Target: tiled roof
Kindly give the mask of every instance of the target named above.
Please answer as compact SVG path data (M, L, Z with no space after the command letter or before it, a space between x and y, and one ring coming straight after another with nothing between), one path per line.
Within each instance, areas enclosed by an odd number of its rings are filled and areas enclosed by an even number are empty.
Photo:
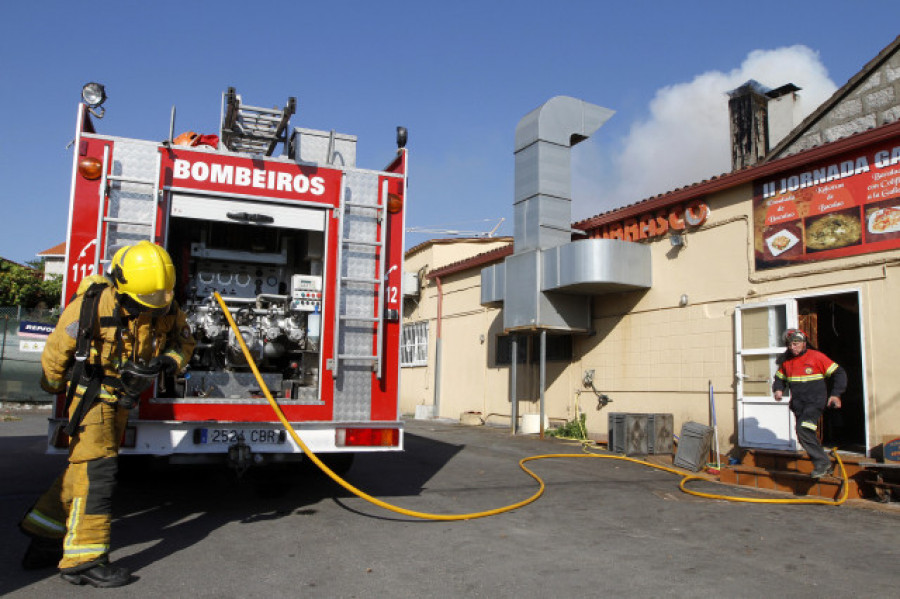
M33 268L27 265L23 264L1 257L0 258L0 262L3 262L14 265L31 270L35 270Z
M433 270L426 274L426 278L430 279L445 276L459 272L486 265L503 259L513 253L513 244L511 241L509 244L471 257Z
M66 242L64 241L48 249L38 253L37 256L65 256L66 248Z

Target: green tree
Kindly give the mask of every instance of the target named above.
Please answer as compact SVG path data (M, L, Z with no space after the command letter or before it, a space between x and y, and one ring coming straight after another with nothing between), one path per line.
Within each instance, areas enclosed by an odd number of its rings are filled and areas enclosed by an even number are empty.
M41 282L41 286L43 298L41 301L45 302L48 308L54 308L59 306L61 298L63 281L61 275L49 275Z
M21 306L31 309L43 302L49 309L58 306L60 301L62 281L60 276L51 276L46 281L42 279L41 272L10 262L0 260L0 305L11 306Z

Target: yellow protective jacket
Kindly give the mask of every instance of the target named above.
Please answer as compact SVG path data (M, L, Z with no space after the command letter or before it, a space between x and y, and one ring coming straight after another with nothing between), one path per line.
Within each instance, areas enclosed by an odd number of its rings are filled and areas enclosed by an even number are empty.
M174 359L180 371L190 359L196 342L186 321L186 316L175 301L166 316L154 318L148 313L131 316L117 303L115 288L110 285L103 289L97 305L97 313L95 317L90 352L87 361L96 377L100 366L105 377L119 378L119 367L129 360L147 363L154 357L166 355ZM79 288L79 294L64 310L57 325L48 338L41 359L43 370L41 385L48 392L54 393L64 391L67 371L73 364L82 303L84 299L83 294L89 283L102 278L93 276L94 281L85 281ZM116 390L106 386L108 394Z

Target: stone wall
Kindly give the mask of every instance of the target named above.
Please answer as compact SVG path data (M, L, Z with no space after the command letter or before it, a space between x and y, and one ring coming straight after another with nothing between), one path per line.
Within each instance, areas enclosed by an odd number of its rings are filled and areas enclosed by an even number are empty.
M834 105L809 126L804 134L778 154L782 157L793 154L867 130L900 120L900 48L881 60L879 64L858 82Z

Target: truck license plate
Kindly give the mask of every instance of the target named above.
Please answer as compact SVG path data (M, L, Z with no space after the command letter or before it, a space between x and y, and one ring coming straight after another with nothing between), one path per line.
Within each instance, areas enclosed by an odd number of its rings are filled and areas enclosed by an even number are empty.
M286 440L286 434L284 430L270 429L266 428L250 429L206 428L195 429L194 440L195 444L234 444L243 436L244 443L251 444L283 444Z

